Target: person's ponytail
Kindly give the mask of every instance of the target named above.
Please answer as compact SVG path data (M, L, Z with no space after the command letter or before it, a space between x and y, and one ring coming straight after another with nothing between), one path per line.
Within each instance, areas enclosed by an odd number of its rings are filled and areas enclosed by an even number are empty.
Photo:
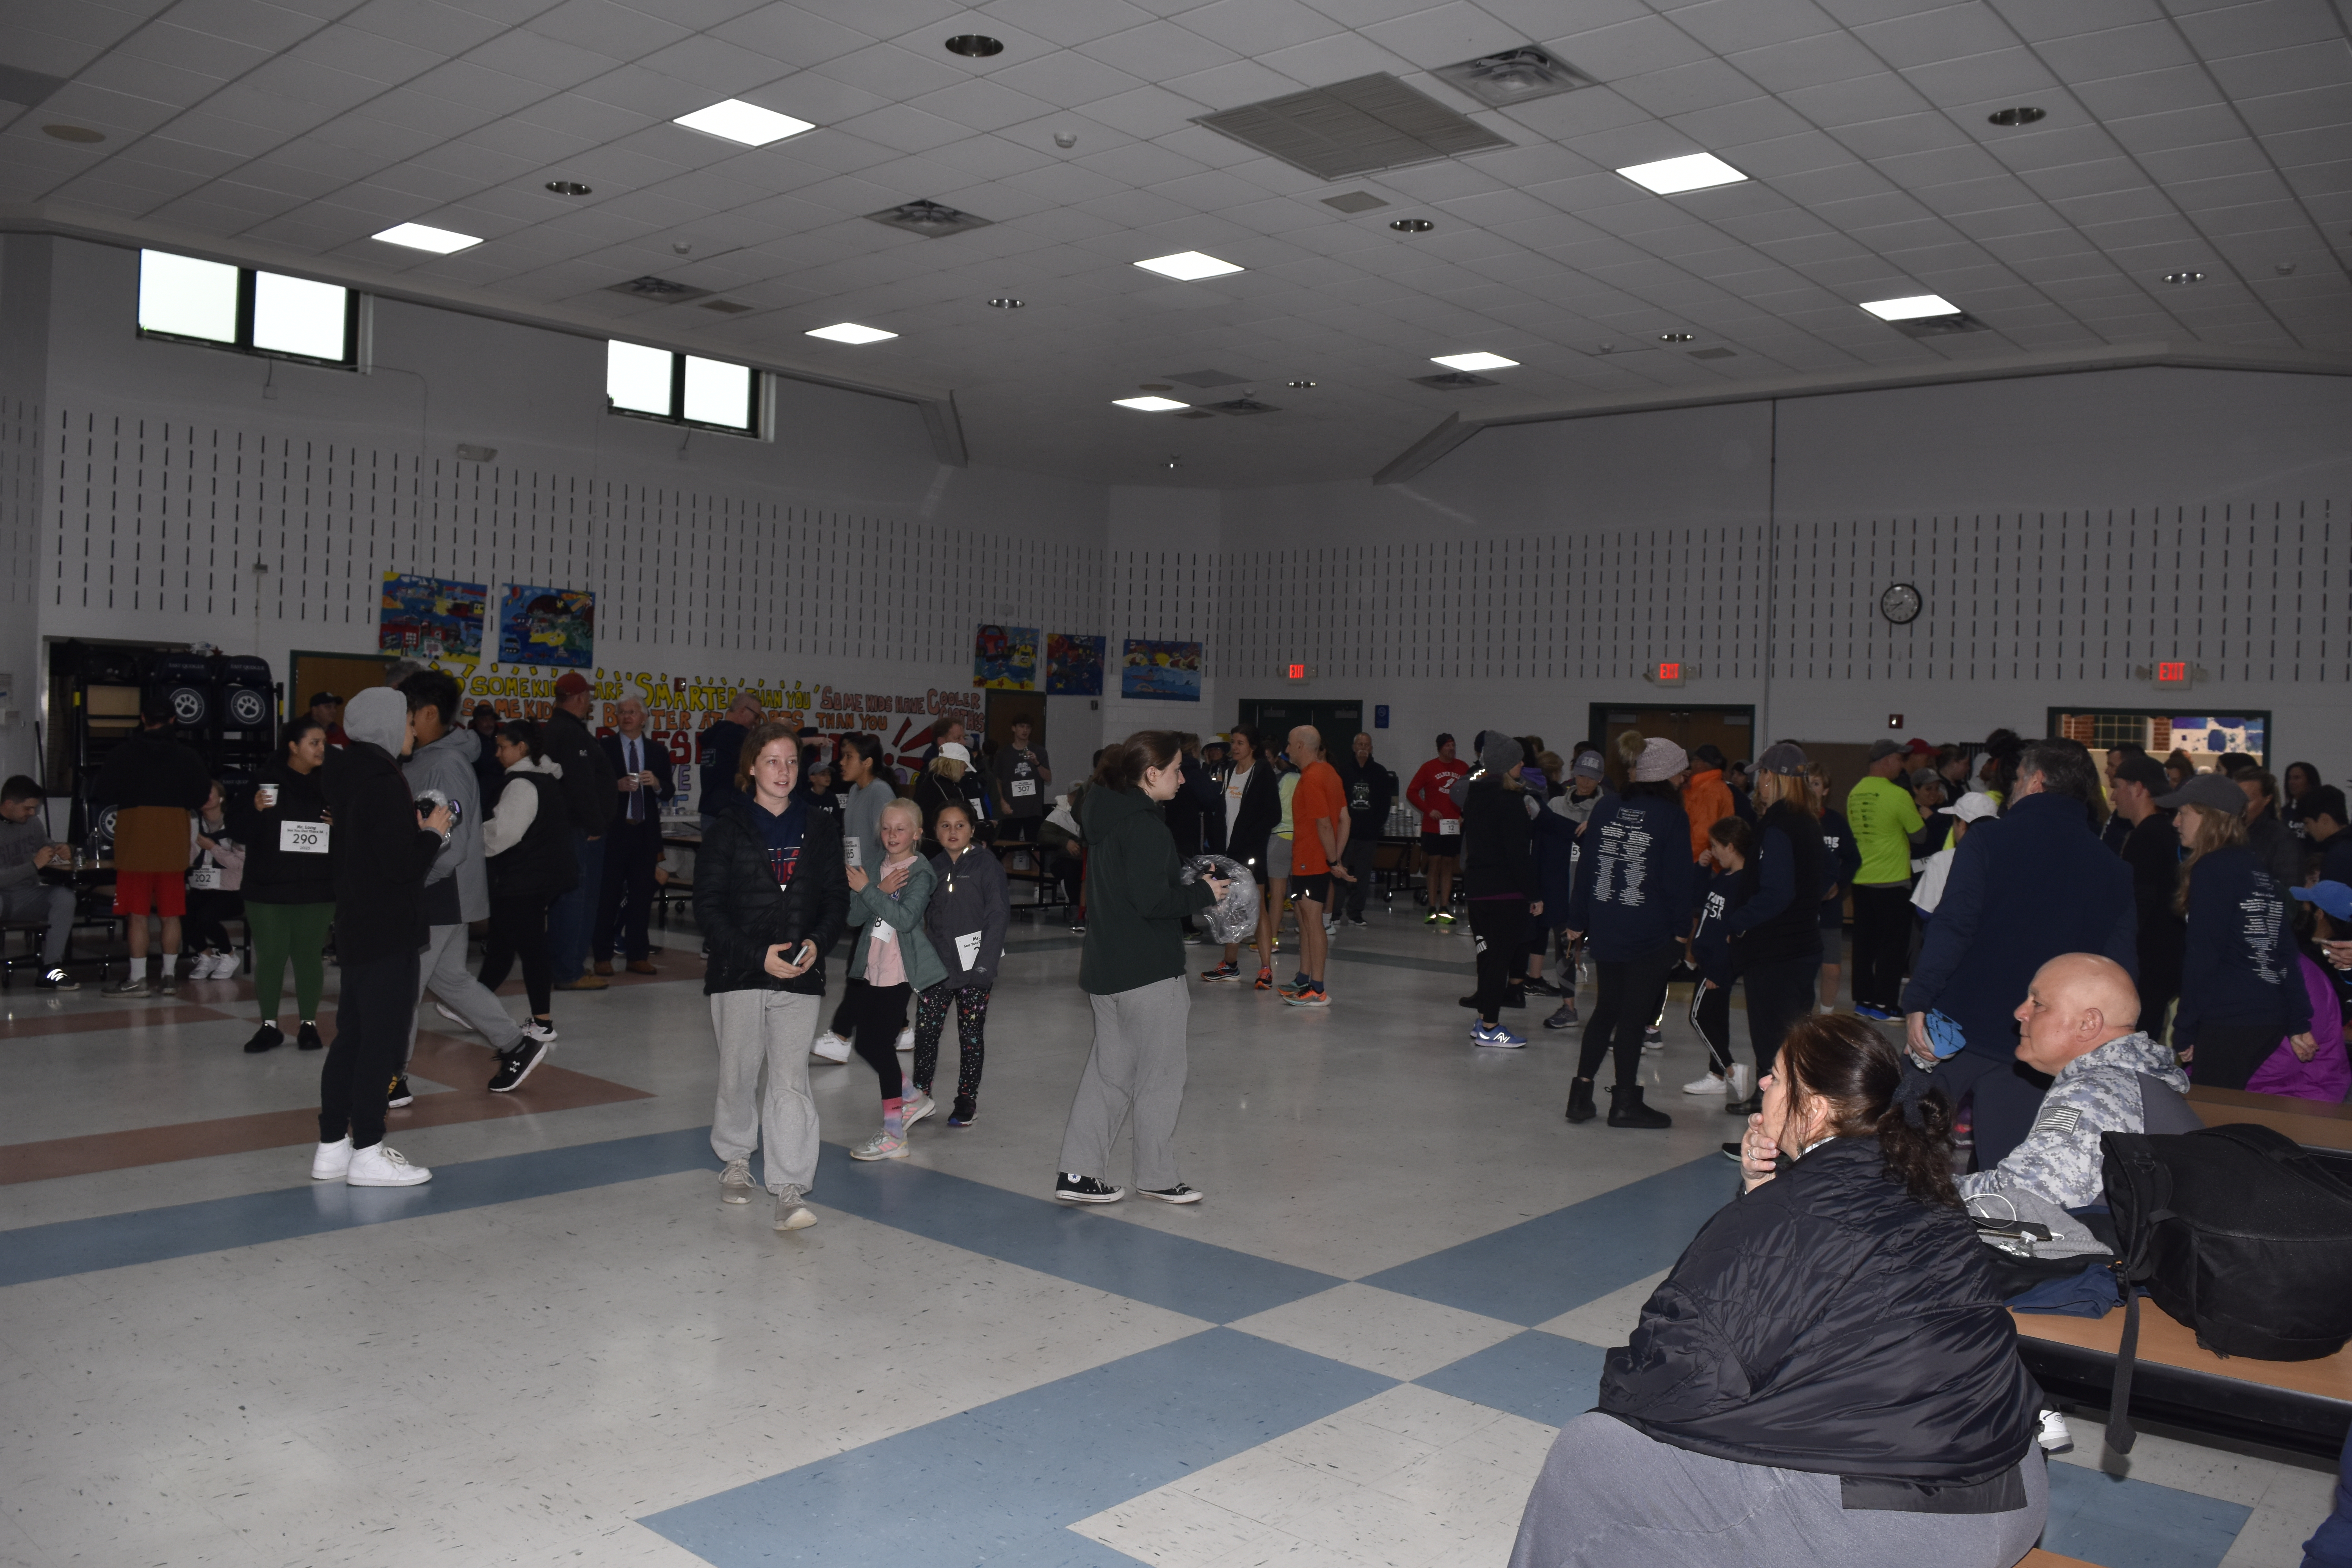
M1152 730L1135 732L1125 740L1108 746L1098 757L1093 782L1113 789L1129 790L1140 788L1146 770L1166 768L1181 756L1181 736L1172 731Z
M1828 1101L1832 1110L1826 1131L1835 1136L1874 1138L1878 1142L1887 1175L1922 1205L1961 1207L1951 1173L1954 1110L1942 1089L1930 1087L1926 1073L1882 1033L1852 1014L1805 1016L1790 1026L1780 1046L1776 1069L1784 1076L1792 1119L1814 1098Z

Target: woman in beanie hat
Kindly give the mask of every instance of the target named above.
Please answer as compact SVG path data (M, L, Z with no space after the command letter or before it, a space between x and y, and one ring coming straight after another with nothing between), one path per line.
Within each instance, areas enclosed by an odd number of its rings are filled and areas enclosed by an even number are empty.
M1567 923L1571 936L1587 936L1597 970L1597 992L1565 1114L1578 1123L1597 1115L1592 1079L1602 1057L1613 1050L1617 1068L1608 1123L1613 1127L1664 1128L1671 1118L1644 1105L1638 1078L1643 1026L1658 1015L1683 937L1689 931L1695 889L1688 853L1689 826L1679 792L1690 763L1681 746L1663 738L1649 738L1634 752L1626 793L1595 809L1583 835Z
M1732 1114L1754 1114L1760 1110L1760 1085L1790 1026L1811 1013L1823 948L1819 910L1835 877L1812 811L1802 749L1783 741L1767 749L1758 760L1757 801L1764 809L1753 855L1743 871L1745 900L1725 921L1745 990L1751 1047L1757 1059L1758 1094L1725 1106Z

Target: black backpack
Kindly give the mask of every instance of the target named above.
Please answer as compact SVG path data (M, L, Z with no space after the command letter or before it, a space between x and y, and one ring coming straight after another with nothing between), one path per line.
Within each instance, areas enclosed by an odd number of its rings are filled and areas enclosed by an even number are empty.
M2199 1346L2220 1354L2273 1361L2312 1360L2332 1355L2352 1339L2352 1184L2279 1131L2255 1124L2227 1124L2179 1134L2102 1133L2105 1186L2115 1226L2126 1318L2114 1386L2107 1442L2118 1454L2130 1451L2129 1391L2137 1336L2137 1287L2142 1287L2168 1314L2194 1331Z

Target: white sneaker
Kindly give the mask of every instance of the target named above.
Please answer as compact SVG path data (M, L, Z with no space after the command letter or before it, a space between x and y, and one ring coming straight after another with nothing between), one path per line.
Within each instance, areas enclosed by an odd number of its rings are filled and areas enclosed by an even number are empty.
M802 1201L802 1190L797 1186L787 1183L777 1194L773 1227L776 1231L784 1232L805 1228L816 1223L815 1216Z
M1683 1086L1682 1091L1688 1096L1724 1095L1727 1087L1726 1079L1707 1072Z
M242 965L240 957L235 951L217 955L215 965L213 978L216 980L235 980Z
M2075 1442L2061 1412L2053 1408L2039 1411L2039 1426L2036 1442L2047 1453L2063 1453L2072 1451Z
M313 1181L341 1181L346 1178L354 1154L350 1140L347 1136L334 1142L320 1142L316 1146L310 1173Z
M396 1151L382 1143L352 1152L346 1179L347 1185L364 1187L403 1187L421 1184L429 1181L432 1173L428 1168L413 1165Z
M236 959L223 954L205 952L198 955L191 967L190 979L205 981L226 978L235 972Z
M852 1046L845 1038L828 1029L816 1037L813 1043L811 1052L813 1057L832 1063L845 1063L852 1056Z
M938 1109L930 1095L919 1093L902 1099L902 1128L909 1131L919 1121L932 1114Z
M850 1151L850 1158L863 1162L908 1158L907 1146L904 1137L893 1138L885 1131L877 1133Z
M1753 1089L1753 1069L1747 1064L1735 1064L1730 1071L1729 1085L1729 1097L1737 1100L1743 1100L1749 1098Z
M470 1031L471 1026L455 1011L436 998L435 1005L436 1011L442 1018L457 1026L459 1029Z
M722 1203L728 1205L744 1205L749 1203L755 1185L749 1171L747 1159L737 1159L727 1162L722 1171L719 1185Z
M895 1045L896 1051L902 1053L911 1052L915 1046L915 1032L911 1025L903 1028L898 1037Z
M558 1037L558 1032L551 1024L541 1024L532 1018L527 1021L521 1027L522 1035L545 1044L552 1044Z

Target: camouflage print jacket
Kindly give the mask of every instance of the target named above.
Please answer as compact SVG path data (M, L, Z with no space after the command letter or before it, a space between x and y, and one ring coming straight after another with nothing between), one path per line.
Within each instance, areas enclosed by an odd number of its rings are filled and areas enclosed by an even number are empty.
M2068 1064L2053 1079L2028 1137L1992 1170L1961 1177L1958 1185L1964 1199L2015 1188L2027 1188L2063 1208L2078 1208L2103 1201L2101 1132L2139 1133L2145 1129L2140 1076L2148 1074L2184 1094L2189 1086L2169 1048L2138 1032L2110 1041Z

